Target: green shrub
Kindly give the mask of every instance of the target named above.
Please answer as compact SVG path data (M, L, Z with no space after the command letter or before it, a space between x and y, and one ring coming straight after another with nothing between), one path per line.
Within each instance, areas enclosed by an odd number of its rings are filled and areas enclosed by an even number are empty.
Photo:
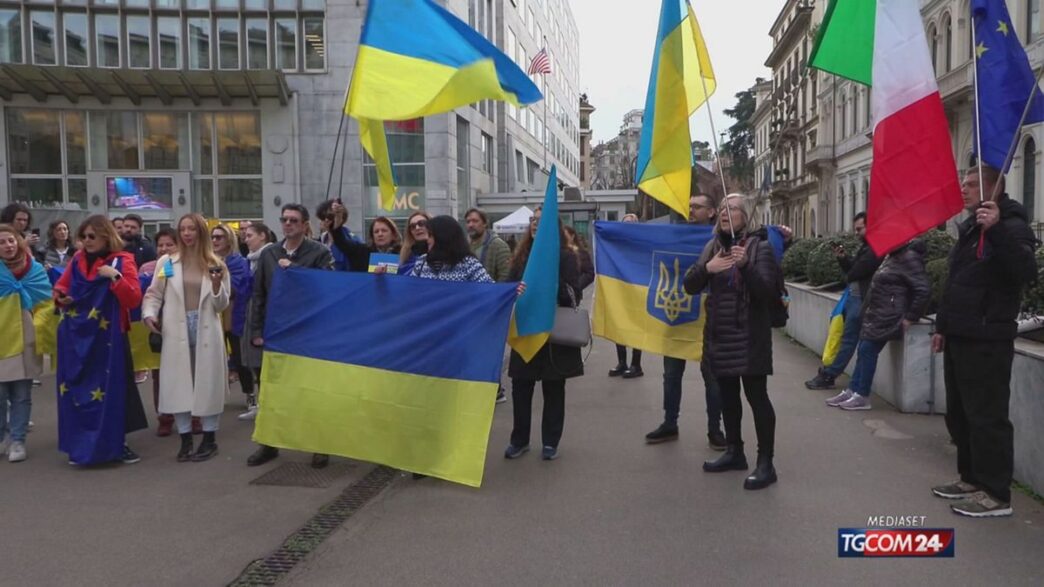
M1044 247L1039 247L1036 253L1036 257L1038 269L1038 277L1036 283L1027 288L1024 295L1023 302L1023 310L1027 312L1039 315L1044 315Z
M850 256L855 254L860 245L858 238L851 234L841 234L819 240L817 246L809 253L806 270L806 274L811 285L817 286L837 282L843 282L845 277L840 267L833 247L838 244L842 245Z
M942 231L932 230L921 237L927 246L927 251L925 259L926 263L936 260L948 258L951 251L956 242L955 238L948 233Z
M793 279L805 277L808 263L808 257L812 250L817 247L820 241L815 239L802 239L796 241L789 247L784 255L782 263L782 268L786 279Z
M940 259L933 259L926 264L926 271L930 281L931 287L931 297L926 315L934 314L937 310L945 287L948 276L948 261L945 257Z

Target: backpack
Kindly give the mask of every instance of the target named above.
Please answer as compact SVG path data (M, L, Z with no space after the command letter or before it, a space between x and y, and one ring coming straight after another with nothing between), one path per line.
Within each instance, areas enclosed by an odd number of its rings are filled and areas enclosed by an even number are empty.
M782 328L786 326L789 318L789 305L790 299L789 292L785 285L781 268L776 277L776 288L779 293L778 297L774 297L769 306L770 324L772 328ZM754 258L757 254L756 247L763 242L769 242L759 240L755 246L755 250L751 252L750 256Z

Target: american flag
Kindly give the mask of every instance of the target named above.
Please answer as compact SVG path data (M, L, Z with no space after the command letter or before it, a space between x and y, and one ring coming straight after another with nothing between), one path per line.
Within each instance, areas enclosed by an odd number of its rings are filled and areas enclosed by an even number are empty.
M540 50L534 57L529 67L528 71L528 75L541 74L547 75L552 73L551 61L546 48Z

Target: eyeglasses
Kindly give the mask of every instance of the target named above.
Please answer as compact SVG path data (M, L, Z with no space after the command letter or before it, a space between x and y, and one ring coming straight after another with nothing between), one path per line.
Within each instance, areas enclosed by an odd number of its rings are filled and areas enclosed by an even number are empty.
M81 238L85 240L93 241L98 239L97 235L93 233L86 233L82 235L81 234Z
M419 228L422 229L427 229L427 220L421 220L409 224L409 229L414 230Z
M318 217L320 220L326 222L334 220L332 215L323 215Z
M227 237L223 234L212 234L210 238L213 240L223 240Z
M299 224L301 221L301 219L294 217L286 217L284 216L279 218L279 221L283 224Z

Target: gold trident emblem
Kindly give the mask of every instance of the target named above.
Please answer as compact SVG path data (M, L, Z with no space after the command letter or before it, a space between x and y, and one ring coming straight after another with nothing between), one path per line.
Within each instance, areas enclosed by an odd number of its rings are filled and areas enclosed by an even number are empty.
M674 260L674 273L673 280L667 266L664 262L660 261L659 276L654 304L654 308L663 310L668 322L672 323L676 321L682 313L692 312L693 297L685 292L681 287L680 260L677 256Z

